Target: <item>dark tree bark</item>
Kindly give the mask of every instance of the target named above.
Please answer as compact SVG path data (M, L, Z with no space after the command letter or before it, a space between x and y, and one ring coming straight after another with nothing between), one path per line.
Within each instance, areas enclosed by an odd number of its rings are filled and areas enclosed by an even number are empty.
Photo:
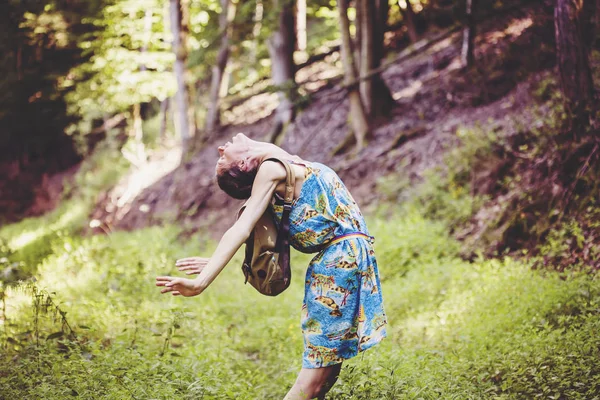
M224 82L228 81L224 77L229 57L229 43L231 35L231 23L234 17L235 11L235 6L231 0L221 0L221 13L219 16L219 26L221 37L221 42L217 56L216 64L212 67L211 85L209 97L209 107L207 113L205 127L206 133L209 134L215 130L220 123L220 99L225 89Z
M350 25L347 12L348 10L348 0L338 0L339 21L341 30L342 43L341 45L342 61L344 69L344 80L346 84L351 85L348 89L348 95L350 107L350 111L349 116L358 150L362 149L364 145L365 139L369 131L368 123L360 94L356 86L351 84L355 83L357 78L356 66L353 59L352 42L349 29Z
M375 66L375 58L374 37L376 14L375 5L372 0L357 0L357 8L360 15L361 37L360 43L361 47L360 53L359 72L359 76L366 76ZM373 79L365 79L360 82L359 86L362 102L367 115L371 115L373 110L374 91L373 90Z
M389 7L387 0L358 0L360 16L361 30L360 74L361 77L365 77L373 70L379 68L384 57L384 36L387 26L387 22ZM369 79L365 79L360 82L360 92L365 111L370 117L384 116L388 115L394 101L388 87L382 79L380 74L375 74Z
M474 15L478 0L466 0L466 25L463 31L463 40L461 56L463 66L467 67L471 67L474 62L474 39L476 35L476 23Z
M165 99L161 101L160 108L161 121L160 126L159 136L161 140L165 140L166 138L166 134L168 119L169 102L170 102L169 98L165 98Z
M294 105L296 89L295 74L296 70L294 62L293 55L296 43L295 30L294 2L291 0L273 0L274 9L278 11L278 26L271 36L268 41L268 47L272 65L271 75L273 84L280 88L278 93L279 97L279 104L276 110L275 124L269 138L272 143L275 143L290 123L292 123L295 117L295 105Z
M262 28L264 11L263 6L263 0L256 0L255 12L253 19L254 23L252 31L252 38L250 50L250 68L255 68L253 65L257 62L257 45L259 38L260 32Z
M591 17L583 14L584 8L584 0L557 0L555 11L555 32L557 48L557 59L559 70L562 90L564 95L567 108L571 112L572 121L579 126L588 124L594 102L594 89L588 56L588 50L583 36L584 20Z
M409 0L405 0L406 8L403 8L398 0L398 5L404 21L410 39L412 43L418 42L419 38L416 26L416 22L415 13Z
M600 0L584 0L583 7L582 16L584 17L582 21L582 31L583 39L586 47L590 52L595 42L599 27L597 26L600 22Z
M356 72L360 72L360 68L362 45L362 38L363 34L362 31L364 24L362 12L362 8L360 2L363 0L355 0L355 19L354 23L355 31L355 35L353 43L353 52Z

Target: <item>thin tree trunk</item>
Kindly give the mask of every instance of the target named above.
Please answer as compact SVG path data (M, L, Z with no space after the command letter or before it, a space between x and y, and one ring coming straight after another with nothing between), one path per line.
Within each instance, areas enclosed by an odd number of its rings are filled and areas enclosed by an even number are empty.
M361 41L360 62L359 75L363 76L368 74L370 70L374 68L374 32L375 28L374 21L375 20L373 0L357 0L357 7L360 11ZM367 115L371 115L373 108L373 84L372 79L367 79L360 82L359 87L362 102Z
M141 116L141 107L139 103L132 106L132 116L133 122L129 136L131 145L123 147L121 151L124 157L132 164L137 167L140 167L147 162L147 157L143 143L142 119Z
M221 0L221 13L219 17L219 26L221 37L221 42L217 57L217 61L212 70L212 78L211 82L209 106L206 118L205 129L208 135L215 130L220 123L220 98L223 91L223 84L229 79L223 79L227 65L229 56L229 42L231 34L231 23L235 15L235 6L231 0Z
M292 0L273 0L274 6L279 13L278 18L278 28L273 33L268 41L268 47L272 65L271 75L273 84L280 88L278 93L279 97L279 104L276 111L275 125L268 139L274 144L286 128L295 119L295 106L294 106L296 86L295 77L295 66L293 56L295 45L294 9Z
M198 127L196 115L196 108L195 106L197 97L196 94L196 89L195 85L187 83L188 79L186 79L187 99L189 105L187 114L188 120L188 125L190 128L190 135L195 135L198 131ZM187 63L188 50L187 46L190 29L189 30L190 18L190 2L193 0L181 0L181 21L182 43L182 48L185 53L185 58ZM199 135L196 140L200 142L203 138ZM183 76L186 77L188 74L187 69Z
M555 11L555 32L557 48L557 57L562 89L565 97L566 105L572 115L572 119L576 126L588 125L588 117L592 115L590 111L594 104L594 87L588 57L588 53L582 33L583 26L582 19L590 16L583 15L583 0L557 0Z
M361 17L362 47L360 65L360 77L367 76L370 72L379 68L384 57L384 36L387 26L389 7L387 0L359 0ZM365 111L369 117L373 118L379 116L384 116L388 115L394 101L389 89L379 74L375 74L369 79L361 80L360 87L361 96Z
M349 27L350 27L347 11L348 11L348 0L338 0L339 23L340 23L342 42L341 47L342 59L344 70L344 79L346 84L350 84L356 81L357 75L355 65L353 58L352 44ZM369 130L368 123L359 92L357 86L353 86L348 89L348 95L350 106L350 120L354 134L358 150L362 149Z
M408 35L412 43L419 41L419 36L416 27L415 17L415 13L409 0L404 1L406 8L403 8L402 5L403 1L399 0L398 3L405 25L407 29Z
M22 64L23 56L23 49L21 44L20 43L17 50L16 59L16 63L17 77L18 81L24 80L23 79L23 75L24 77L23 70L23 62Z
M297 0L296 26L297 38L297 50L302 52L306 51L307 45L307 8L306 0Z
M353 44L353 50L355 66L355 70L360 72L360 68L362 49L362 31L364 23L363 18L362 8L360 4L361 0L355 0L355 18L354 22L355 34Z
M582 16L584 17L582 21L582 32L584 43L589 54L596 40L596 36L598 31L599 16L598 13L600 13L600 0L584 0L583 5L583 9Z
M145 12L144 19L144 38L142 47L141 47L139 52L143 54L147 52L151 34L152 30L152 19L153 13L152 8L148 8ZM146 71L146 64L140 64L140 71Z
M374 53L379 60L383 59L384 54L384 50L385 34L388 29L388 20L390 7L389 6L389 0L375 0L375 8L374 47L375 45Z
M170 102L169 98L165 98L165 99L161 101L160 108L161 121L159 135L161 141L164 141L166 138L166 133L167 129L168 119L169 101Z
M254 17L254 25L252 30L252 34L253 40L251 41L250 58L250 68L255 68L253 67L257 60L257 45L259 38L260 32L262 28L262 23L264 11L263 4L262 0L256 0L256 5Z
M461 56L462 61L462 65L466 67L472 67L474 60L474 40L476 33L476 23L474 15L478 0L466 0L466 17L467 23L463 31L463 40Z
M188 111L189 107L188 100L188 93L185 78L185 63L187 55L182 36L182 23L181 0L170 0L170 5L171 27L173 38L173 51L175 55L174 72L177 85L177 91L175 96L176 104L176 125L182 140L183 147L187 149L187 143L190 137L190 126L188 122Z
M143 141L144 132L143 131L143 121L141 113L141 104L135 104L133 107L133 137L135 152L136 152L135 156L139 163L145 162L147 158ZM144 16L144 33L143 44L140 49L140 53L143 54L147 52L152 30L152 9L146 9ZM146 64L141 63L138 69L142 72L147 70Z

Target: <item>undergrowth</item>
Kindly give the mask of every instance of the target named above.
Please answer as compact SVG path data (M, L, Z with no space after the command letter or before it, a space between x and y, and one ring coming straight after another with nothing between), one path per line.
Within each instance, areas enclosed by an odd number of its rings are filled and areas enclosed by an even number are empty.
M522 126L514 133L508 134L488 123L484 126L459 127L456 131L456 140L459 145L449 148L441 165L425 172L422 182L415 184L394 176L382 178L378 183L378 191L384 194L387 201L402 201L420 209L427 218L444 222L457 239L461 240L462 256L471 260L479 254L496 257L507 254L534 259L535 267L555 269L559 271L570 269L600 270L600 247L596 244L600 235L600 225L596 222L600 213L600 142L593 127L577 125L570 119L564 107L556 79L550 73L540 74L532 92L540 103L530 109L532 121Z
M538 258L484 257L485 253L469 250L468 261L465 257L467 243L456 238L476 235L470 225L482 211L496 204L497 213L490 215L488 230L480 234L482 241L501 243L517 222L505 217L519 211L519 219L531 218L525 204L536 204L533 180L521 173L527 155L544 154L543 139L532 141L521 135L511 141L477 127L457 131L463 145L450 151L444 170L430 171L421 185L412 187L401 179L381 181L390 201L402 199L405 204L383 206L368 217L370 232L374 234L386 311L389 319L388 338L376 347L345 363L339 381L328 395L328 399L600 399L600 281L583 263L583 255L596 260L600 253L588 227L598 227L598 205L588 200L582 214L561 215L537 243ZM290 388L301 366L302 339L299 326L305 274L310 255L293 253L293 285L277 298L263 297L243 282L240 252L205 293L192 299L161 295L153 283L156 275L178 274L173 262L178 258L192 255L209 256L215 244L201 233L183 240L178 227L170 226L92 236L82 235L92 198L118 173L120 165L100 163L83 168L80 183L88 192L67 194L63 205L52 214L1 228L0 245L2 319L1 324L0 393L2 398L185 399L280 399ZM528 227L530 233L546 220L539 209L538 221ZM570 264L553 264L566 254L574 254ZM574 204L585 198L573 192ZM589 215L583 224L579 215ZM544 261L548 268L537 268Z
M180 242L178 228L159 227L133 232L118 232L105 236L62 235L37 267L34 281L4 288L6 304L1 338L5 356L0 359L0 392L7 398L101 398L282 399L301 366L302 339L298 325L307 255L293 253L293 286L277 298L265 298L243 283L239 254L205 293L192 299L163 296L153 284L156 274L176 274L175 259L192 254L208 255L215 245L199 235ZM376 347L345 363L339 382L332 390L329 399L488 399L551 398L588 399L600 394L598 305L600 301L600 284L594 275L572 272L567 276L532 270L530 265L512 259L464 261L459 257L460 245L448 233L444 223L425 218L414 208L405 208L401 214L372 215L369 222L376 241L390 336Z

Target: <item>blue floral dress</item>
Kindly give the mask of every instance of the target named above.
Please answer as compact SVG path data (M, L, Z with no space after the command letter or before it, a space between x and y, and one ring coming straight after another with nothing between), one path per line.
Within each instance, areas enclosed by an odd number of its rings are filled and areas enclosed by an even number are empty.
M305 177L299 197L294 200L290 216L290 243L296 249L305 253L317 253L310 263L306 274L304 299L302 309L302 328L304 340L303 368L326 367L350 358L380 342L386 335L387 319L384 310L377 264L373 248L373 239L369 234L363 217L355 201L336 173L325 165L314 162L305 162ZM279 223L283 209L277 202L272 206Z

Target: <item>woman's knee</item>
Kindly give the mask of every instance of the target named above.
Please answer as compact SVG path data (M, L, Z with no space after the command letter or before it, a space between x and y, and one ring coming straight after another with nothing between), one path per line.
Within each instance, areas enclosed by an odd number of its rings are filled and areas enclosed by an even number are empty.
M326 381L315 376L310 376L306 377L299 377L296 383L296 385L300 388L301 392L305 399L311 399L323 396L327 391L325 388L326 384Z
M331 388L336 382L340 372L341 364L329 367L325 370L321 370L317 373L313 373L299 376L297 382L303 389L305 393L310 399L323 397Z

